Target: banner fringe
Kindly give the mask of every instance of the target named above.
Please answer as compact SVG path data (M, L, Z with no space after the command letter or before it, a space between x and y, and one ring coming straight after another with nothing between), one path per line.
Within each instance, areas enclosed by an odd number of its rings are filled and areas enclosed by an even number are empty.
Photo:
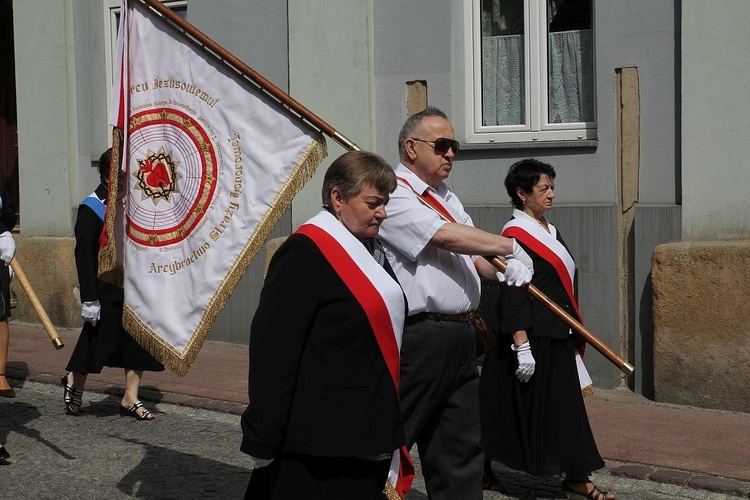
M594 394L594 388L593 384L591 384L581 389L582 396L585 398L586 397Z
M105 245L100 249L98 257L98 277L102 280L122 288L124 284L124 268L117 263L117 251L115 237L115 227L117 203L117 193L121 160L123 133L122 129L114 127L112 131L112 152L110 160L109 182L105 220L105 232L107 240Z
M404 500L401 496L395 489L392 484L388 481L386 481L383 492L384 497L388 500Z

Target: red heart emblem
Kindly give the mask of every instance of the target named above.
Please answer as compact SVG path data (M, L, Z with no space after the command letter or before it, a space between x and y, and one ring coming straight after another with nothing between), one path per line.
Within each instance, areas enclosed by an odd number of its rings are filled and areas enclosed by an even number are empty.
M141 169L148 174L145 179L146 183L151 187L160 188L165 188L169 186L170 181L165 164L161 162L154 164L147 160L145 166Z

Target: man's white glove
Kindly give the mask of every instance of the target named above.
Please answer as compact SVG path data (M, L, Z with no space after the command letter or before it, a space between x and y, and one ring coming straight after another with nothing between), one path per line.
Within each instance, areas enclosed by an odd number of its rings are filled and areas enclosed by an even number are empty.
M254 462L254 468L258 469L269 465L273 462L274 458L268 459L263 459L254 457L250 456Z
M0 234L0 259L7 265L9 265L15 254L16 246L14 239L9 231L6 231Z
M530 343L527 341L517 347L511 344L511 349L516 353L518 361L518 367L516 371L516 377L522 382L528 382L534 373L535 369L535 360L531 352Z
M533 276L533 262L529 256L517 242L514 238L513 240L513 253L505 256L506 262L506 269L505 273L496 272L496 276L500 282L507 282L508 285L519 287L530 282Z
M92 326L95 326L97 322L100 318L100 312L101 308L99 300L93 301L87 301L83 303L82 308L81 316L84 321L92 322Z

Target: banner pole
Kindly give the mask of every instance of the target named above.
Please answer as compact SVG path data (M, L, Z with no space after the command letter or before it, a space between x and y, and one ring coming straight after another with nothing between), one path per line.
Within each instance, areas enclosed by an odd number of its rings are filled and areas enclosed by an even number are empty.
M355 143L344 136L330 125L307 108L228 51L215 41L185 20L158 0L136 0L150 7L164 18L167 18L195 41L210 51L221 60L250 80L264 92L284 105L300 117L328 136L348 151L355 150L362 150Z
M570 326L580 337L603 355L607 359L621 370L627 376L631 375L635 370L634 366L618 354L572 316L548 297L533 284L528 283L522 286L529 294L547 308L560 319ZM506 263L497 256L485 256L483 257L502 273L506 272ZM431 209L444 220L451 222L446 216L430 204L428 200L414 190L412 190L416 197L422 204Z
M59 350L63 348L64 344L47 314L30 283L25 273L15 258L13 258L10 264L20 284L30 301L38 316L49 336L55 349Z

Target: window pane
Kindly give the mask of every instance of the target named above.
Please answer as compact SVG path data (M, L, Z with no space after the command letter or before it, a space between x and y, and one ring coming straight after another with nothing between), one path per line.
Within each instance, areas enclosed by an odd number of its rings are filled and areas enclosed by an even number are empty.
M591 22L592 0L547 0L547 17L549 30L548 41L548 81L549 123L570 123L594 121L593 33Z
M482 81L483 125L512 125L525 124L525 79L524 56L524 9L523 0L482 0Z

